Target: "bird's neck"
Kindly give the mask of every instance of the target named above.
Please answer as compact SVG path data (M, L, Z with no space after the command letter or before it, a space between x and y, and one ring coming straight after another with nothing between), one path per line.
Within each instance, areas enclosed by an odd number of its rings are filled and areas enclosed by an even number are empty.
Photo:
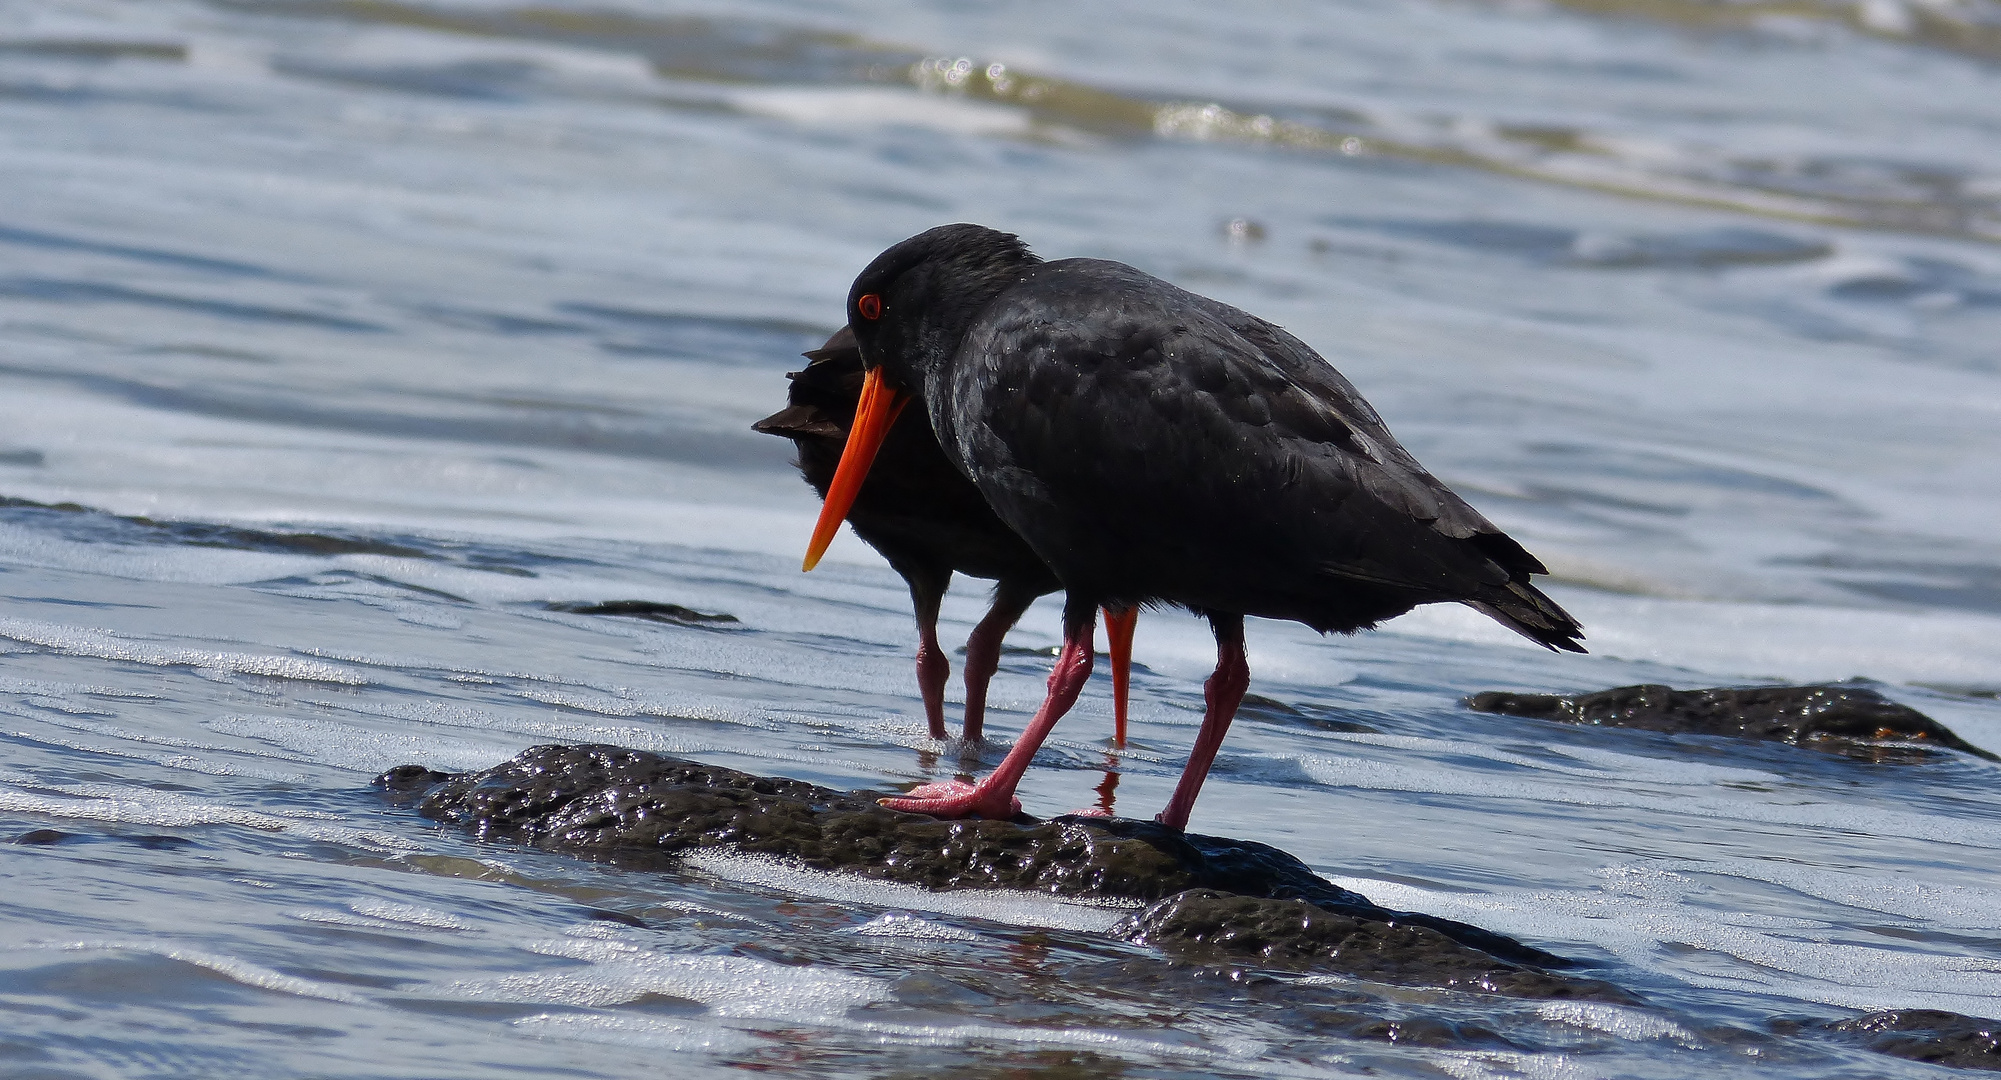
M926 283L933 286L919 308L925 315L912 329L910 346L903 354L914 367L907 374L911 388L921 391L931 379L947 369L970 329L994 300L1025 278L1040 261L1029 255L1010 265L982 267L978 273L961 269L951 275L941 275Z

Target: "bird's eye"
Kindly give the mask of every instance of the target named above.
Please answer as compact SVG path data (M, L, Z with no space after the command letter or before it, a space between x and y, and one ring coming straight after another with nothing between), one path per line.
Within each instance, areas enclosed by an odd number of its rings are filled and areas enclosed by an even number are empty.
M873 321L879 319L882 313L882 301L880 295L871 293L864 295L857 300L857 310L863 318Z

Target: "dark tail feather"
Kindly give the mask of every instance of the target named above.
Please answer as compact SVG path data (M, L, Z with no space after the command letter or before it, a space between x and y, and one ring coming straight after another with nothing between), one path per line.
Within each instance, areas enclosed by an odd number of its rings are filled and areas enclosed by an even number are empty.
M1468 605L1528 638L1550 649L1583 653L1587 651L1578 641L1584 636L1581 625L1559 606L1538 590L1524 582L1511 582L1507 587L1514 598L1499 602L1467 601Z

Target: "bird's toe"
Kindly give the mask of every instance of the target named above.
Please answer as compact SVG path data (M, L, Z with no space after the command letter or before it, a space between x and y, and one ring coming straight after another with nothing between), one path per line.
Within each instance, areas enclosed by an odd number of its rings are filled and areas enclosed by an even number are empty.
M1022 803L1009 792L1002 792L956 780L942 783L925 784L912 789L904 796L878 800L879 804L889 809L944 818L980 817L994 819L1010 819L1021 812Z

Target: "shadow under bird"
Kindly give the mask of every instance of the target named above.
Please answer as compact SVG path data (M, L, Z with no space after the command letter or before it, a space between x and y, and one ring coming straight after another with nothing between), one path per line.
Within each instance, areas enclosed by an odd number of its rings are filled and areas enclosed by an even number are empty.
M1429 602L1465 603L1548 648L1582 652L1580 624L1529 582L1545 566L1425 470L1395 438L1350 382L1304 343L1271 323L1115 262L1085 258L1043 262L1012 234L959 223L930 230L883 251L855 280L848 299L849 322L867 372L855 419L806 559L808 570L825 550L901 405L919 399L943 453L1058 579L1066 594L1063 643L1044 702L1001 764L977 784L928 784L884 805L939 816L1009 817L1020 811L1014 791L1041 743L1075 700L1091 671L1095 611L1173 603L1207 617L1218 645L1218 665L1205 685L1205 716L1184 772L1159 821L1182 829L1249 682L1243 619L1250 616L1298 621L1323 632L1360 630Z
M919 632L916 668L931 738L946 739L943 700L950 667L935 633L941 604L954 572L996 581L991 607L967 640L964 673L966 696L963 739L981 739L987 688L997 668L1004 637L1034 600L1062 587L1052 571L1017 534L999 519L978 489L942 453L926 419L915 414L902 420L891 416L865 483L850 493L845 518L859 537L881 554L909 586ZM753 425L754 430L794 440L800 472L824 501L829 497L863 390L864 366L851 329L842 328L819 349L804 354L811 361L805 370L791 373L787 407ZM1127 725L1127 673L1136 610L1105 611L1115 683L1115 744L1124 745Z

